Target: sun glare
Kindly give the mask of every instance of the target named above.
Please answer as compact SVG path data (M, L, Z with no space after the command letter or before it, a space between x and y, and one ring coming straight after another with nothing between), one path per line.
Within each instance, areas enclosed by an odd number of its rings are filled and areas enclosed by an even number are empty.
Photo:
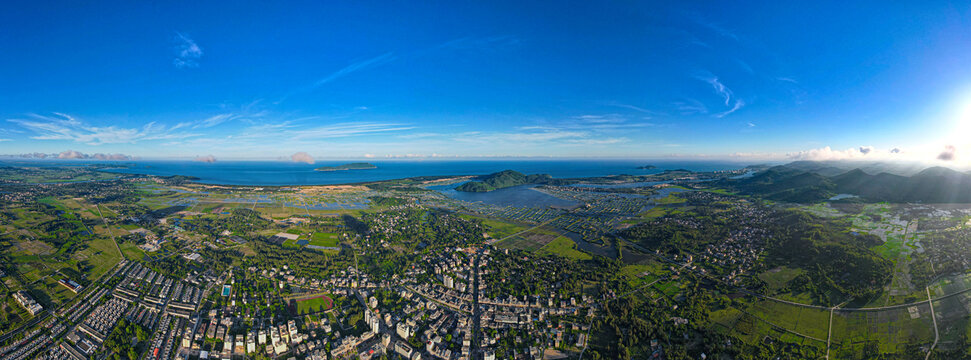
M944 136L946 140L953 144L964 144L969 142L969 135L971 135L971 98L968 98L961 101L957 110L956 115L952 121L953 124Z

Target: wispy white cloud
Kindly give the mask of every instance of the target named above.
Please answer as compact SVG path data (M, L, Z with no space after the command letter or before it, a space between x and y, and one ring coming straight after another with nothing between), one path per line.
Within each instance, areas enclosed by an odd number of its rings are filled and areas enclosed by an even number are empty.
M234 114L227 113L225 114L220 114L212 116L201 121L192 128L208 128L216 126L232 119Z
M739 66L743 70L747 73L750 74L755 74L754 70L748 63L741 59L737 58L733 59Z
M320 79L314 83L313 87L317 87L353 73L367 68L383 64L391 61L395 59L393 52L389 52L378 56L371 58L355 62L347 66Z
M692 98L688 98L681 101L675 101L673 104L676 109L683 115L705 114L709 113L707 107L701 102Z
M630 140L622 135L640 128L654 125L649 123L635 122L628 121L626 117L616 114L587 114L572 117L555 123L544 122L534 125L518 126L509 131L491 131L485 132L475 131L456 134L446 135L450 141L455 141L488 145L499 147L517 147L530 146L542 148L583 145L603 145L624 143Z
M719 96L722 97L726 106L729 106L733 93L731 89L726 86L720 81L718 77L706 72L696 76L696 79L708 83Z
M588 139L574 139L566 140L565 142L570 144L587 145L607 145L623 143L630 141L625 137L618 137L616 138L610 138Z
M629 104L622 103L616 102L609 102L605 105L615 107L628 109L652 115L656 114L656 112L637 106Z
M292 91L286 94L278 100L273 103L278 105L295 95L312 91L326 84L356 72L388 63L395 60L396 58L393 52L388 52L378 56L353 62L350 64L319 79L312 84ZM366 107L359 107L358 110L366 110Z
M227 122L236 121L249 121L251 122L262 118L268 115L268 111L260 111L256 112L246 111L235 113L225 113L214 115L199 121L192 124L193 129L201 129L211 128ZM184 123L180 123L181 126Z
M176 56L173 60L173 64L178 68L182 69L187 68L194 68L199 66L198 60L202 57L203 53L202 49L194 40L184 33L176 32L175 40L176 44Z
M734 92L727 86L716 76L706 71L704 71L694 77L698 80L702 81L710 85L717 96L721 97L725 106L730 106L730 108L725 111L715 114L714 117L722 118L739 110L746 105L745 101L740 99L736 98Z
M728 29L722 26L721 24L708 20L702 16L696 15L691 18L695 23L721 36L732 39L732 40L739 41L739 36L735 32Z
M272 123L261 123L252 125L242 130L243 131L236 136L239 138L257 138L277 136L282 135L282 132L296 128L298 120L288 120Z
M422 133L417 133L398 135L397 137L401 139L416 139L431 138L445 136L441 133L427 132L420 132Z
M152 122L146 124L140 128L126 128L114 126L95 126L84 123L69 115L55 112L53 116L46 116L35 114L30 114L28 119L8 119L8 121L16 124L36 134L29 138L37 140L60 140L73 141L90 145L114 144L123 143L135 143L140 141L170 139L183 139L199 135L197 134L172 131L176 129Z
M293 130L289 131L292 139L299 140L337 138L344 137L365 135L379 133L395 132L414 129L413 126L398 124L386 123L353 122L355 123L341 123L305 129Z
M716 114L715 116L719 118L722 118L733 113L742 108L745 104L746 103L742 100L736 99L732 108L726 111Z

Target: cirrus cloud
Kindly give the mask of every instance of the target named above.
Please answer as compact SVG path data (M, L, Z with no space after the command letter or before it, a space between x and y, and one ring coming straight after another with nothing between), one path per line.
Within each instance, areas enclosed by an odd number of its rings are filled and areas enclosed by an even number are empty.
M8 121L17 124L25 129L36 133L29 138L37 140L66 140L91 145L133 143L146 140L181 139L199 135L185 132L176 132L177 127L169 127L152 122L147 123L140 128L128 128L113 126L93 126L81 121L70 115L58 113L49 116L34 114L30 114L25 118L8 119Z
M176 56L173 60L173 64L178 68L182 69L189 68L194 68L199 66L198 60L200 59L203 54L202 48L191 38L187 35L177 31L174 41L177 43L176 48Z

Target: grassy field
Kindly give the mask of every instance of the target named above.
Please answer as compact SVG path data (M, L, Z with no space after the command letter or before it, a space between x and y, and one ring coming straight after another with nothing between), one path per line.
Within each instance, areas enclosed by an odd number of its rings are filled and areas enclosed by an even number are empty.
M915 307L915 319L907 308L898 308L880 311L865 311L846 312L836 311L833 320L833 341L839 344L841 351L853 354L859 354L863 352L863 348L867 342L876 342L881 353L896 353L904 351L908 343L930 344L934 339L934 329L929 307L925 302Z
M87 276L88 280L94 280L100 277L118 263L122 260L113 242L110 238L102 237L96 237L87 242L88 248L75 254L73 258L79 261L84 260L93 268L88 271Z
M549 243L537 250L537 254L551 254L565 257L578 260L589 260L593 258L590 254L577 250L575 242L564 236L559 236Z
M801 274L805 273L806 270L790 268L784 266L766 271L758 275L758 278L766 283L768 288L774 291L783 288L790 281Z
M535 251L545 246L556 239L560 235L553 233L543 233L533 231L535 232L526 233L508 238L495 244L497 247L529 251Z
M537 228L505 239L496 243L496 247L521 250L533 252L542 248L556 239L561 236L553 230L543 228Z
M803 206L799 207L800 209L808 212L814 215L822 217L835 217L845 215L838 210L831 207L826 203L816 204Z
M657 279L662 274L667 273L667 269L665 271L664 264L652 261L647 264L628 265L623 267L618 274L621 277L625 278L632 287L636 287L645 283L648 283Z
M750 314L766 320L784 328L793 331L809 336L821 339L826 339L828 335L829 317L829 311L792 305L769 300L753 302L745 311Z
M0 304L0 335L16 328L25 322L31 319L32 317L27 311L16 302L12 296L6 296Z
M298 314L305 314L315 312L324 311L329 309L333 307L333 300L327 296L321 295L321 296L309 299L301 300L296 301Z
M310 245L329 247L337 247L338 243L338 234L334 233L313 233L309 242L309 246Z
M495 238L502 238L522 231L526 229L525 227L506 222L496 220L488 219L482 219L483 224L487 226L490 230L486 232L492 237Z
M139 260L145 256L145 252L139 248L135 244L128 242L130 243L124 243L118 244L127 259L132 260Z
M730 307L721 310L713 311L710 315L714 329L734 336L746 343L752 345L769 341L778 341L817 347L820 352L825 352L825 334L821 338L807 334L802 334L813 338L800 336L793 333L785 326L792 326L792 322L786 322L786 325L780 324L775 318L765 318L766 313L758 312L754 313Z
M293 240L287 239L282 245L283 247L290 248L300 248L301 246L297 244L297 242Z
M670 209L665 207L655 206L648 210L639 214L640 217L645 218L654 218L661 217L667 214Z
M655 203L661 205L674 204L678 204L687 202L687 200L681 197L677 196L676 197L676 193L672 193L662 198L654 199Z

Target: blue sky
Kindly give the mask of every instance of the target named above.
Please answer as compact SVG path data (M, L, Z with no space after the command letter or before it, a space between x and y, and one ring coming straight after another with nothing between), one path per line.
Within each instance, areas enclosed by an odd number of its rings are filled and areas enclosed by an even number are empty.
M918 2L591 2L451 1L429 2L138 2L11 3L1 14L0 50L0 153L119 153L145 158L189 158L211 154L217 159L276 159L303 151L316 158L536 156L654 158L660 157L769 158L891 156L933 156L947 145L960 146L954 136L971 101L971 9L968 5Z

